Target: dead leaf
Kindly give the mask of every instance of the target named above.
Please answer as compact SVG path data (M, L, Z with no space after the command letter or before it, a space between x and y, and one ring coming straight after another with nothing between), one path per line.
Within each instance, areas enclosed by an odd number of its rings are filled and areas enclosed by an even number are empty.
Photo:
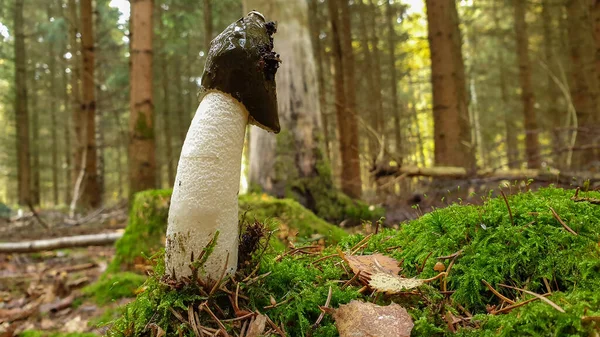
M68 321L64 324L64 330L71 333L78 332L80 333L86 331L88 323L87 319L82 321L81 316L78 315Z
M377 273L370 276L369 286L373 289L379 292L384 292L390 294L395 294L407 290L415 288L423 284L422 280L414 278L404 278L400 276L396 275L392 275L384 273Z
M390 257L376 253L378 254L366 255L350 255L344 254L343 257L345 261L349 264L355 274L361 273L361 275L366 276L380 272L396 275L402 270L398 265L398 261Z
M252 322L250 323L246 337L257 337L261 335L263 333L266 326L266 316L262 315L263 314L258 314Z
M342 305L334 312L333 316L340 335L340 337L409 337L414 324L407 311L399 305L394 303L388 306L381 306L371 303L367 303L353 300L348 304Z

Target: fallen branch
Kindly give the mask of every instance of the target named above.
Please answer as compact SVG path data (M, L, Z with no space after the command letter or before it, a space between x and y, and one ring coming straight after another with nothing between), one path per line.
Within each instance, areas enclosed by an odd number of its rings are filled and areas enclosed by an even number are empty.
M18 242L10 242L0 243L0 253L27 253L66 248L81 247L105 245L111 245L120 238L124 234L121 232L114 232L108 233L65 237L51 239Z
M378 168L371 173L377 178L388 176L397 176L410 177L419 176L437 178L462 179L510 180L523 180L532 179L538 181L569 183L573 183L574 180L582 182L588 180L591 182L600 182L600 174L588 172L564 172L552 169L551 170L543 169L538 170L534 169L524 169L520 170L512 169L500 169L496 170L490 169L482 169L474 172L470 172L461 167L451 167L445 166L429 167L404 166L398 167Z

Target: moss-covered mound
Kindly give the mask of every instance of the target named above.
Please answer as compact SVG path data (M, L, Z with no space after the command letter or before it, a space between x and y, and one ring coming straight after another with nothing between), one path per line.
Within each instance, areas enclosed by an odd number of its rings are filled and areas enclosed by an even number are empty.
M149 190L141 192L135 194L133 200L129 216L129 221L124 234L122 238L117 241L115 255L106 272L112 273L122 270L134 270L135 264L141 264L145 261L146 257L151 255L164 246L167 219L172 190Z
M433 212L403 226L398 231L388 230L367 239L356 254L382 253L402 261L402 276L427 278L436 274L432 267L438 261L453 265L447 278L447 292L440 292L441 283L432 282L411 291L395 295L373 294L370 290L359 292L363 285L352 279L353 275L336 254L338 250L351 251L364 238L359 235L352 236L316 255L308 251L291 251L282 256L275 253L266 254L257 262L259 269L253 274L244 271L211 295L202 292L195 282L182 287L161 280L164 266L157 264L157 275L149 279L136 301L126 307L123 315L109 331L109 336L133 336L150 335L150 329L165 331L169 335L194 336L198 325L219 329L213 314L232 333L239 330L243 320L226 321L245 311L258 311L266 315L289 336L338 336L330 315L326 315L319 324L315 325L331 288L330 307L334 308L353 299L385 304L393 302L403 305L414 319L413 336L439 336L459 334L465 336L585 336L599 329L600 301L600 205L570 200L575 192L548 188L535 193L529 192L508 197L507 203L501 198L489 200L481 206L453 206ZM502 284L542 294L560 308L538 300L519 305L535 297L524 292L503 287ZM481 281L487 281L494 290L515 303L513 309ZM600 192L590 192L580 196L600 199ZM238 308L231 301L237 290Z
M110 273L135 270L136 265L142 268L148 256L152 255L164 246L171 190L149 190L135 194L129 217L129 223L123 236L116 244L116 253L106 272ZM240 196L240 219L255 220L266 223L274 230L284 230L286 235L281 235L281 239L295 239L301 241L322 238L328 243L335 244L347 235L345 231L321 219L295 201L288 199L278 199L264 195L250 194Z
M239 196L239 203L240 219L255 220L266 223L272 229L277 229L281 231L294 231L298 241L303 241L324 238L327 243L333 244L341 241L347 234L344 230L323 220L294 200L290 199L279 199L263 194L248 194Z

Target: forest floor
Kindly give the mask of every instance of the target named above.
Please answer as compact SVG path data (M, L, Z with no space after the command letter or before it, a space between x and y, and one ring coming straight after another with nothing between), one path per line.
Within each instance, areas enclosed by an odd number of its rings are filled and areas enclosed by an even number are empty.
M131 300L126 298L104 306L100 306L93 302L90 296L80 290L87 285L94 283L105 270L115 253L114 246L67 249L39 253L19 254L0 254L0 337L14 336L25 330L36 330L72 333L88 333L100 335L106 330L99 323L108 321L114 315L115 309ZM27 213L19 220L0 222L0 239L11 242L68 236L112 232L124 229L127 223L127 210L124 204L82 218L77 222L66 221L64 212L45 210L40 212L39 216L43 223L31 213ZM460 193L453 193L444 186L439 186L428 194L416 193L403 199L391 198L386 204L388 224L414 219L434 208L444 207L465 197L464 202L479 204L483 198L473 196L473 192L480 195L481 191L467 188ZM526 187L536 189L546 184L534 185Z
M115 253L114 246L67 249L37 253L19 254L0 254L0 336L5 337L16 335L25 330L36 330L75 333L87 332L102 335L104 329L99 324L104 316L132 299L125 299L103 306L99 306L80 290L87 285L94 283L104 271ZM124 229L127 223L127 211L124 204L109 210L104 210L87 219L85 217L76 222L64 221L65 214L58 211L40 211L39 216L45 224L41 224L29 211L17 220L0 223L0 236L2 240L12 242L108 232L112 232Z

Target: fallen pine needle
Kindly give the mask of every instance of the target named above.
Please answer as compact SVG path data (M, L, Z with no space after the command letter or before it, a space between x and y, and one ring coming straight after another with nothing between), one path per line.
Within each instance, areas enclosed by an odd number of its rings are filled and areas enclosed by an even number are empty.
M483 279L481 280L492 293L504 301L512 305L514 305L516 302L506 297L500 293L494 288L486 281Z
M500 286L507 288L516 290L521 291L536 297L550 305L557 310L562 313L565 313L564 309L563 309L559 306L547 298L539 294L523 289L502 284L497 284Z
M565 223L556 212L552 207L549 207L554 217L567 231L576 236L578 236L578 234Z

